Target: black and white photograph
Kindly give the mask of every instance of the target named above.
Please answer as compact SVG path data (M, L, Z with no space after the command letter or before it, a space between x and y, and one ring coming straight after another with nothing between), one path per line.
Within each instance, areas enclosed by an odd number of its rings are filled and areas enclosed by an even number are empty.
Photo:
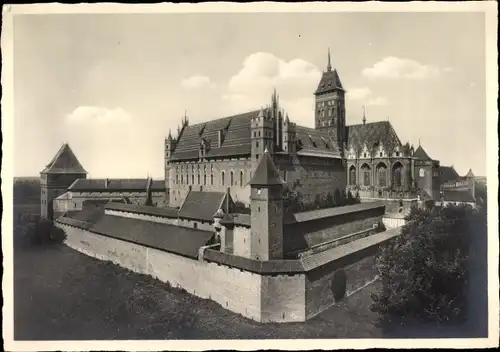
M94 350L320 349L355 348L458 348L499 347L498 225L498 135L497 2L423 3L264 3L4 5L2 31L2 178L3 326L4 348L9 351Z

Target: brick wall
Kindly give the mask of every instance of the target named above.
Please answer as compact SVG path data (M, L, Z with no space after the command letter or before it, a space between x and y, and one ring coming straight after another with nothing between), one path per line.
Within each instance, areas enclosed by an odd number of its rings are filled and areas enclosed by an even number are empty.
M302 196L302 200L308 203L314 201L317 194L325 197L329 191L333 196L336 189L343 191L346 187L346 172L341 160L337 159L315 158L302 156L289 158L287 157L279 157L275 156L274 161L283 178L286 170L286 181L291 186L297 182L299 185L295 187L295 191L300 192Z
M210 191L225 192L229 187L231 195L234 201L240 201L246 204L250 203L250 187L247 185L251 177L251 161L244 159L228 159L209 162L183 163L170 165L169 197L170 201L170 206L177 207L181 206L191 186L193 190L199 190L201 185L203 191ZM211 166L213 169L213 185L211 184L210 175ZM204 183L204 170L207 170L206 186ZM224 172L224 186L222 183L221 173ZM233 172L233 185L231 185L231 172ZM200 182L198 182L198 166L200 175ZM180 174L183 174L183 182L181 185L181 179ZM240 173L243 172L243 179L240 180ZM194 184L192 177L194 173ZM185 181L187 176L189 182ZM193 171L190 170L193 165Z

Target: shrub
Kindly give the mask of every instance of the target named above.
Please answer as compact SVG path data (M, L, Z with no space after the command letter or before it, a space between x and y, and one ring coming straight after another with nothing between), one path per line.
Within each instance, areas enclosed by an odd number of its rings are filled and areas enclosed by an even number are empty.
M445 208L421 209L413 209L407 217L408 223L403 227L401 235L379 249L376 263L382 286L380 293L372 296L373 302L371 309L379 314L378 323L385 328L414 323L431 322L439 323L463 321L466 316L467 301L466 297L469 265L472 263L469 257L471 245L476 236L486 236L486 215L468 206L450 206Z
M37 219L39 220L29 222L25 224L24 229L24 235L28 243L33 245L37 245L55 243L63 243L67 237L65 232L60 228L56 227L53 222L45 219Z

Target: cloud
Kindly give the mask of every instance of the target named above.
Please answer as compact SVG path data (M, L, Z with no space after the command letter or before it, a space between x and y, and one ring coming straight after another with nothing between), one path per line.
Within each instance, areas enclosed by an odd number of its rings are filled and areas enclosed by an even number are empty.
M370 99L367 103L366 105L369 106L380 106L387 105L388 103L387 99L383 97L375 97L377 98Z
M430 65L424 65L412 60L399 58L390 56L376 63L370 68L366 68L361 72L365 77L374 78L403 78L419 80L432 78L438 76L441 72L440 68Z
M111 108L95 106L79 106L66 116L62 127L66 141L70 143L81 163L89 172L91 177L106 177L115 174L117 169L123 177L146 177L148 172L161 176L162 145L163 141L156 134L158 129L144 121L144 117L136 120L130 113L121 108ZM159 142L152 143L153 138Z
M352 100L362 100L372 95L372 93L371 89L367 87L362 87L364 88L356 88L350 89L347 93L347 99Z
M366 101L365 106L380 106L388 104L388 100L384 97L378 96L373 98L373 93L371 89L367 87L363 87L361 88L356 88L350 89L347 93L347 99L355 101L357 100Z
M201 75L195 75L188 78L182 80L181 83L182 87L186 89L195 89L210 88L214 88L215 84L211 82L209 77Z
M289 114L291 119L298 123L309 124L314 123L313 112L313 94L321 77L321 71L313 64L302 59L298 58L287 61L277 57L270 53L257 52L246 57L240 70L230 78L226 92L222 98L226 113L236 113L245 110L256 109L269 103L274 86L281 98L280 102Z

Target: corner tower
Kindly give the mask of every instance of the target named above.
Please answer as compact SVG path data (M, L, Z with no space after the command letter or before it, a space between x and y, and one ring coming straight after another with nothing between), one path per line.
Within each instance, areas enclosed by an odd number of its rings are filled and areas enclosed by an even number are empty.
M331 138L335 140L340 150L343 150L343 146L345 139L345 92L336 69L332 69L330 54L330 50L328 50L328 57L327 70L323 72L321 79L315 93L315 128L321 130L327 130Z
M250 258L263 261L283 258L283 205L282 192L284 183L280 177L278 172L266 148L250 183L251 187L251 237Z
M85 178L87 177L87 173L78 160L69 145L65 142L55 156L40 174L41 198L41 205L40 214L42 218L53 220L53 199L64 193L71 184L78 179Z

